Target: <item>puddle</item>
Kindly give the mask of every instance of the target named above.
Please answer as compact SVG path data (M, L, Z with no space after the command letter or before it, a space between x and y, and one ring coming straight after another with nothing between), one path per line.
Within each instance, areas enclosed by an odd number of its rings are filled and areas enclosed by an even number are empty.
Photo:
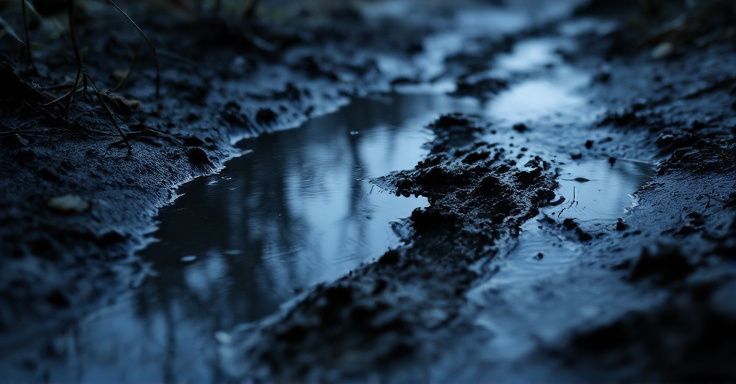
M544 208L538 217L529 221L522 226L520 235L511 247L491 262L497 270L488 280L470 292L469 297L489 310L478 318L478 324L494 334L492 340L486 345L485 352L494 359L512 361L521 357L533 349L538 340L557 337L565 328L566 323L563 319L539 318L539 312L545 312L539 301L544 286L580 263L585 256L586 249L584 245L570 238L571 234L540 220L545 215L555 218L558 222L568 217L576 219L583 228L590 229L599 226L613 227L618 217L625 217L626 210L636 205L635 193L654 173L654 167L649 164L625 161L618 161L613 167L605 160L593 160L563 165L558 193L567 199L562 205ZM564 287L551 282L559 289L581 289L573 284ZM590 308L579 308L581 316L592 316L596 314L586 312ZM584 183L573 181L580 176L591 180Z
M159 240L141 253L157 275L149 278L134 294L88 317L50 342L63 358L50 369L52 382L219 382L215 335L240 323L256 320L276 311L282 303L295 296L300 289L337 278L363 262L371 261L398 242L388 223L409 216L414 208L428 205L426 199L397 197L369 184L371 178L414 166L427 153L421 146L432 137L425 126L443 112L478 108L477 102L436 95L408 95L356 100L336 113L317 118L296 130L282 131L239 143L245 154L229 162L221 174L184 184L174 205L161 210Z
M571 13L580 0L565 0L550 4L541 0L517 0L517 1L491 5L485 3L480 7L469 7L455 11L448 8L446 14L441 17L441 24L448 26L429 36L423 43L423 52L415 58L413 65L421 74L421 82L414 84L405 84L398 87L402 92L453 92L456 87L455 79L445 76L447 69L445 60L462 51L469 52L479 47L474 40L481 38L487 41L504 37ZM550 39L529 39L519 42L512 53L501 56L490 71L478 75L505 76L535 69L547 64L561 62L554 51L560 47L561 42ZM411 14L418 18L425 10L421 7L412 9L412 3L405 1L390 1L364 6L364 11L369 16L406 15ZM379 68L383 71L410 76L412 72L401 59L379 56L377 60ZM470 75L469 80L475 79Z
M530 122L547 117L558 117L564 115L574 116L588 120L585 116L590 113L584 108L587 106L586 99L575 90L584 85L590 78L584 74L564 67L558 69L544 78L535 78L523 81L489 101L487 105L487 113L495 119L509 123Z
M552 209L547 209L545 213L558 219L572 218L584 225L597 224L603 225L613 223L624 215L626 210L636 203L634 193L648 180L655 174L654 165L644 162L621 160L617 161L612 165L606 160L588 160L580 162L572 162L561 166L561 172L558 181L560 186L557 192L566 199L564 203Z
M457 17L460 21L460 25L479 34L484 33L510 33L534 25L538 25L559 18L572 12L576 6L582 2L581 0L566 0L551 2L543 0L517 0L504 2L503 6L485 6L481 8L460 12Z
M584 229L591 230L614 227L618 218L624 217L627 210L636 205L635 192L654 175L655 169L651 164L620 160L613 165L604 160L590 160L577 163L571 163L561 166L560 185L556 192L566 200L558 206L544 208L538 217L529 221L522 226L520 235L515 244L502 259L499 272L491 279L490 285L497 288L504 286L527 286L547 277L551 274L562 273L580 257L583 247L579 242L569 239L570 234L544 223L540 219L546 215L560 222L567 218L575 219Z
M524 134L510 133L495 135L496 139L511 142L509 153L514 153L521 145L530 148L527 153L542 154L544 158L554 161L560 172L557 194L566 200L560 205L543 209L539 216L523 224L518 238L511 241L489 265L494 271L487 280L472 290L468 296L483 309L477 320L478 325L488 330L493 336L483 351L491 359L513 361L532 351L538 342L556 337L575 319L543 318L551 310L545 307L545 295L568 295L575 298L578 288L574 282L562 286L557 279L566 279L566 273L583 262L588 248L569 232L539 220L546 215L560 222L567 218L575 219L583 229L593 232L614 227L618 218L625 217L627 210L636 205L635 192L655 174L654 165L642 162L619 160L612 165L605 159L588 158L578 161L570 160L571 146L606 133L600 130L592 132L589 128L600 112L581 90L590 80L589 74L578 71L558 60L556 51L564 41L534 39L519 43L508 55L500 57L491 73L519 74L521 80L485 103L484 108L486 116L506 127L518 123L526 123L529 129ZM561 291L551 294L544 289L548 281ZM593 315L587 308L579 308L583 317Z
M228 163L222 173L184 185L175 204L160 211L159 241L141 253L156 273L133 294L93 314L47 341L55 357L49 364L49 380L60 382L222 382L216 336L243 323L257 320L273 313L302 289L340 277L363 262L369 262L399 242L389 223L409 216L413 209L427 205L426 199L397 197L372 186L369 180L395 170L410 169L427 153L421 146L432 137L424 127L443 112L479 112L510 131L488 138L504 145L526 140L531 152L555 158L569 156L557 147L590 121L592 108L576 90L590 78L561 64L537 77L526 78L489 101L416 94L357 99L340 111L312 120L298 129L283 131L240 142L244 155ZM562 163L559 192L567 200L561 205L545 209L543 213L561 220L572 216L584 226L613 225L635 201L632 195L653 172L650 166L621 160L612 167L605 159ZM529 292L546 277L565 270L581 257L582 246L536 220L527 221L515 246L494 261L500 268L476 293L493 290L508 303ZM521 43L504 64L507 70L529 71L547 63L554 51L546 42ZM525 339L517 336L529 327L508 315L509 322L485 325L499 335L490 349L511 356L525 352ZM510 125L519 122L536 123L523 138L512 139ZM577 121L568 128L574 133L557 131L555 123ZM499 306L499 311L519 309L513 305Z
M531 71L536 69L540 69L547 65L559 64L560 59L555 52L559 47L560 43L555 39L530 39L517 43L511 52L501 56L496 60L494 69L501 75L517 72Z

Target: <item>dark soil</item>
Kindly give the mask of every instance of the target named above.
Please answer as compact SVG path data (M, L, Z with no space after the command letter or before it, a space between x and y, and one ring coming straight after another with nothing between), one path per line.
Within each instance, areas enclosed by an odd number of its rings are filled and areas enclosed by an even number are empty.
M124 86L102 98L115 114L115 124L90 88L77 94L67 110L66 100L46 106L69 87L54 91L48 87L74 83L75 64L69 57L71 44L67 36L47 42L47 48L34 52L34 68L13 59L16 47L10 46L0 66L3 87L0 93L0 149L5 160L0 167L2 182L0 249L4 265L0 282L0 330L23 335L17 324L32 326L82 311L89 304L123 292L131 281L138 281L143 268L132 253L146 244L145 235L152 231L156 210L174 198L173 188L191 178L213 172L237 152L230 146L233 139L297 125L316 113L323 113L346 101L351 94L388 90L393 74L381 72L370 57L383 52L408 60L412 48L426 32L423 25L384 20L373 22L341 18L339 23L315 16L307 26L290 23L266 26L254 21L236 27L221 19L143 19L143 28L154 31L162 65L161 98L155 96L155 73L151 58L146 56L136 32L114 14L103 13L92 18L85 13L79 40L89 52L85 58L87 72L101 90L111 88L124 76ZM51 200L68 195L88 206L85 210L53 209ZM418 38L400 43L376 37L378 29ZM352 28L352 22L362 22L363 28ZM104 33L117 27L117 34ZM359 43L364 52L354 52ZM128 77L117 73L129 71Z
M427 157L413 168L376 179L376 184L397 194L426 196L430 204L395 226L403 244L335 281L309 288L275 316L231 331L222 348L224 370L233 381L512 381L597 382L601 381L726 382L736 381L736 138L736 33L732 1L707 1L690 9L678 2L616 2L589 0L573 14L525 28L503 38L475 36L444 60L441 78L456 82L455 93L488 100L523 79L478 77L484 64L525 38L558 37L564 23L590 17L617 23L612 28L574 36L576 48L558 52L566 64L592 74L583 91L605 111L581 131L576 120L560 128L559 156L525 147L517 157L496 133L513 134L517 150L527 137L547 129L524 121L502 126L486 117L458 113L440 116L430 127L434 135ZM18 58L16 41L5 39L0 65L0 254L0 340L4 357L35 338L43 328L53 328L137 287L149 272L135 253L148 243L157 210L175 198L174 189L192 178L215 172L239 152L231 145L236 139L294 126L347 101L351 96L434 82L420 60L428 35L447 27L442 6L429 6L415 18L367 17L345 5L329 11L279 22L232 23L218 18L181 18L133 10L145 30L154 31L161 63L161 96L157 98L154 65L135 31L113 13L85 13L79 29L87 72L102 92L125 77L125 85L111 93L78 92L68 109L65 101L48 104L66 90L76 71L67 34L34 51L34 69ZM585 255L563 272L539 281L518 297L485 286L503 268L493 263L518 238L521 226L546 208L571 203L556 195L559 165L590 159L657 162L657 174L637 192L636 206L605 226L541 215L540 223ZM44 356L21 367L35 380L42 380ZM381 69L375 58L386 55L404 65L394 70ZM134 51L138 58L128 77L124 75ZM540 263L549 259L541 252L533 254Z
M498 149L494 155L468 163L469 156L488 150L487 144L474 136L489 129L483 121L467 116L453 115L440 117L432 126L436 136L429 156L413 170L390 175L378 182L400 194L415 194L429 197L429 208L415 210L404 224L413 229L405 240L410 245L388 251L373 264L365 265L332 284L318 287L274 322L244 333L247 337L237 348L248 357L248 364L237 368L263 379L277 377L288 381L307 377L318 381L364 377L366 372L374 372L383 377L411 377L405 368L429 364L455 336L472 330L472 319L464 314L465 295L481 275L474 266L480 259L491 257L496 253L494 245L499 238L513 235L521 223L536 215L538 207L546 204L554 194L555 183L549 164L538 158L526 165L529 171L522 171ZM356 355L342 352L357 348L365 352Z

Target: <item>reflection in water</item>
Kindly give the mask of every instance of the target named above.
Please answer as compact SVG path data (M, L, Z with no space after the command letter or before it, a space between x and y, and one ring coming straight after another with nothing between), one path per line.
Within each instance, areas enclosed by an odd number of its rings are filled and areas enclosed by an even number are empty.
M541 68L546 64L560 63L560 58L555 54L555 50L559 48L560 42L554 39L543 39L531 39L520 42L514 46L512 52L498 57L496 61L496 69L501 73L508 73L530 71Z
M527 78L481 106L478 101L435 95L408 95L374 99L358 99L339 112L313 120L299 129L275 133L240 143L245 155L230 162L221 174L196 180L180 188L181 198L161 212L158 240L141 255L157 273L134 294L98 311L49 341L60 358L49 369L50 382L223 382L215 343L237 324L256 320L274 312L298 290L339 277L362 262L369 261L397 242L388 223L408 216L413 208L426 205L425 199L396 197L372 187L368 180L395 170L411 168L425 155L421 145L431 137L423 127L441 113L461 111L483 114L502 129L488 140L512 143L510 124L521 121L538 123L520 139L534 153L557 154L562 137L576 133L558 131L555 123L572 118L580 126L589 112L585 99L575 91L588 77L563 66L548 72L544 78ZM559 191L568 202L545 213L563 218L572 216L585 225L611 225L631 203L630 196L648 176L649 168L621 161L612 168L603 160L563 165ZM539 227L534 219L525 225L517 245L505 258L499 272L487 282L507 295L525 294L544 277L561 269L555 268L580 254L577 245ZM535 42L513 51L505 65L509 71L534 69L554 52L546 43ZM505 357L524 350L513 332L514 317L493 342ZM542 261L531 259L538 251L546 254ZM585 184L573 180L580 176L590 180ZM525 56L515 63L514 54ZM524 68L522 61L535 64Z
M426 205L426 199L397 197L374 188L368 180L395 170L412 168L426 153L422 146L431 136L425 125L444 111L478 108L476 102L436 95L409 95L357 100L337 113L318 118L298 129L274 133L240 143L245 155L230 162L221 174L196 180L182 187L177 202L161 211L158 241L145 250L142 255L157 273L134 295L92 315L55 341L64 344L67 357L51 373L51 381L110 382L221 382L215 348L217 332L273 313L298 290L319 282L337 278L364 261L370 261L398 242L388 223L409 216L412 209Z
M564 114L575 116L578 120L585 115L586 100L576 90L588 81L588 76L565 66L554 71L548 76L542 79L530 79L522 82L488 102L489 114L500 120L513 123L520 122L538 121L542 118Z
M616 162L612 165L606 160L588 160L579 162L573 162L562 165L560 176L558 180L560 185L557 192L566 199L565 203L546 213L561 219L572 218L584 224L606 224L615 223L634 202L633 195L654 173L654 166L647 163L622 160Z
M539 291L551 278L562 275L577 265L585 253L585 245L570 239L572 235L539 220L545 215L559 222L567 218L573 218L587 230L607 225L609 231L615 225L617 218L625 216L625 212L636 203L633 195L654 173L654 167L650 164L618 160L612 167L606 160L588 160L581 162L562 165L557 193L567 200L559 206L543 208L541 215L525 223L518 238L506 254L492 261L499 268L489 280L475 289L470 295L473 300L485 301L484 292L493 292L494 309L479 319L479 324L496 331L495 338L486 346L486 352L498 359L515 360L534 349L534 338L529 336L528 315L528 305L539 305L534 300ZM557 333L555 322L550 320L548 330L552 334ZM544 324L532 328L543 332ZM591 180L586 182L575 181L577 177Z
M543 209L541 213L561 223L564 219L570 218L581 224L583 228L590 229L600 226L614 227L617 219L623 217L625 213L635 202L634 194L654 173L654 167L650 164L620 160L611 166L606 160L590 160L582 162L562 165L557 193L566 200L560 205ZM553 273L561 273L578 257L582 248L579 243L567 240L561 233L545 226L535 219L524 224L516 245L506 257L504 268L493 279L493 284L513 286L522 286L532 283ZM587 178L585 182L575 181ZM544 257L537 257L540 252Z

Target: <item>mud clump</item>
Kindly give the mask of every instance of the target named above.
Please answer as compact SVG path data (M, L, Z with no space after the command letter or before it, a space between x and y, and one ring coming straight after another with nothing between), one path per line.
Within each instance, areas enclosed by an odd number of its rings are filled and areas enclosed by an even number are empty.
M570 218L563 219L562 226L563 228L574 233L577 237L579 241L583 242L587 242L593 239L592 235L591 235L580 227L580 226L574 219Z
M434 128L466 130L473 126L476 121L473 117L464 114L458 113L452 113L448 114L445 114L441 116L434 122L430 125Z
M452 213L429 208L427 209L415 209L410 217L414 229L419 232L424 233L445 228L455 228L458 224L458 217Z
M644 279L651 279L657 283L664 284L680 281L695 270L695 266L681 252L678 248L674 246L658 244L657 246L644 248L638 259L633 262L629 277L633 281L638 281Z
M615 228L618 231L623 231L627 229L628 227L628 226L622 218L618 218L616 223Z
M461 96L466 96L487 97L498 93L508 88L509 84L507 80L499 78L484 78L476 80L465 79L461 79L457 82L457 86L454 94Z
M589 370L610 372L609 379L615 377L616 381L641 380L671 382L730 382L736 378L736 368L728 363L736 353L736 345L729 341L736 339L736 313L732 304L736 289L733 283L717 283L702 287L693 287L680 296L671 298L661 305L645 312L636 311L602 326L577 334L573 339L573 349L564 353L572 365L582 370ZM575 354L585 354L586 358L581 360L573 360Z
M262 108L257 111L256 116L256 122L262 125L269 125L275 123L278 117L278 115L273 109L269 108Z
M522 223L537 214L538 208L548 202L548 191L554 190L556 183L548 164L541 160L533 162L531 170L521 170L498 149L476 139L489 125L476 117L454 114L442 116L429 127L436 133L428 156L413 169L394 173L375 181L401 195L419 195L427 197L430 207L414 210L405 224L411 229L403 240L405 245L387 252L373 264L364 265L334 283L317 288L275 322L244 335L237 353L247 355L253 367L265 367L264 377L297 380L301 372L315 372L317 379L340 379L363 377L367 372L396 373L407 360L419 364L429 364L432 354L439 352L460 332L467 332L473 327L469 319L458 316L464 296L479 276L470 266L480 258L493 256L492 245L503 234L516 232ZM245 367L244 377L260 377ZM457 151L443 151L449 141ZM533 172L533 177L521 176L523 172ZM469 153L477 153L471 161L467 161ZM310 371L315 364L322 369Z
M384 255L379 258L378 263L384 265L390 265L397 264L400 260L400 253L396 250L390 250L383 254Z
M529 130L528 126L526 124L522 123L516 123L518 124L514 124L512 127L513 130L519 133L524 133Z
M187 150L187 157L190 163L196 168L211 168L215 166L210 159L207 153L204 149L198 147L194 147Z
M492 152L488 151L483 150L481 151L475 151L470 153L465 156L462 161L467 164L471 164L480 161L488 159L491 153Z

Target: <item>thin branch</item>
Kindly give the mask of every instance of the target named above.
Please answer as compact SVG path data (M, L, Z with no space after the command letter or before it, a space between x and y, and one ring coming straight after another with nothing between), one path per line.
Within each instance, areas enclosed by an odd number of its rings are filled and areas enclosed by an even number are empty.
M119 89L126 83L130 76L134 68L137 58L138 54L137 51L133 51L133 53L129 67L127 71L124 76L123 76L119 79L117 84L108 91L112 92L116 92Z
M254 19L256 14L258 10L259 2L259 0L251 0L251 1L245 10L243 14L246 19Z
M85 77L89 80L90 84L95 92L97 98L100 103L119 134L123 142L126 146L129 154L132 154L132 147L129 142L126 134L125 134L115 118L115 115L111 109L104 100L103 96L92 79L85 74Z
M107 0L108 4L112 6L128 20L134 27L141 36L145 41L151 50L154 57L156 68L156 98L158 99L160 96L160 84L161 80L160 71L160 66L158 58L156 46L152 42L145 33L129 15L123 10L112 0Z
M75 0L68 0L67 2L68 20L71 38L72 42L77 65L77 71L72 89L68 95L69 98L66 107L66 111L68 112L73 100L74 95L77 91L82 76L85 75L83 60L79 47L77 37L75 13ZM84 85L86 86L86 81Z
M26 0L21 0L22 15L22 19L24 31L24 37L25 53L27 62L33 67L33 61L31 44L29 36L28 26L27 19L27 7Z

